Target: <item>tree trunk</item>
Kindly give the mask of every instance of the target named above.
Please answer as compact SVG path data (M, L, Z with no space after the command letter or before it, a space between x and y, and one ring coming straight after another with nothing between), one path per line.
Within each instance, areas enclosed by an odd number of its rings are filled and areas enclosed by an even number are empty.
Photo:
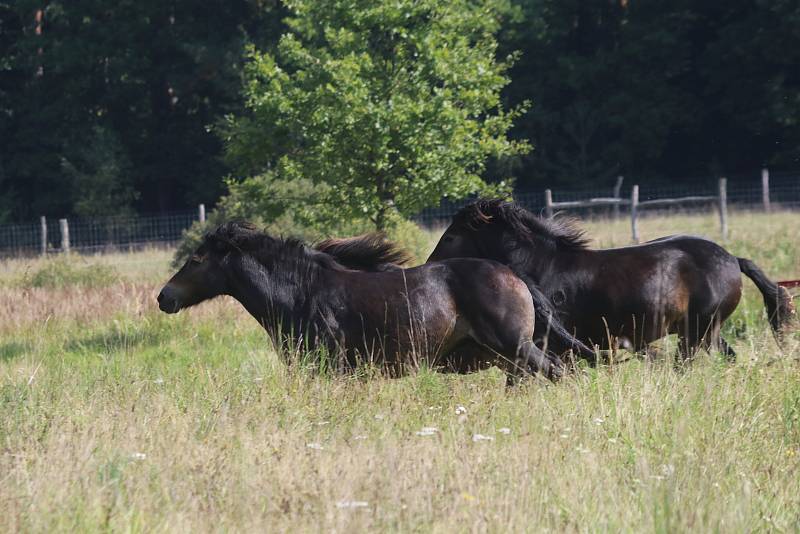
M377 231L385 231L387 224L387 214L393 203L393 198L387 187L385 176L379 174L376 178L376 195L379 201L379 205L374 220L375 226Z
M375 226L377 231L382 232L386 229L386 218L387 206L382 200L379 207L374 220Z

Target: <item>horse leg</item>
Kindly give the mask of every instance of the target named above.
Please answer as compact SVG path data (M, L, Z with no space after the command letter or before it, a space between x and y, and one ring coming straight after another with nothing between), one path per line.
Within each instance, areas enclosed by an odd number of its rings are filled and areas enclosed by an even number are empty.
M699 318L695 318L695 324L691 324L690 315L683 318L682 323L677 331L678 337L678 357L674 362L677 368L693 359L699 347L704 332L701 332L699 326Z
M518 382L519 377L525 374L533 374L540 372L552 380L562 377L564 365L562 361L556 354L546 353L536 346L532 339L532 330L509 328L505 325L497 325L497 328L489 328L483 331L483 335L478 335L472 338L496 356L495 364L507 373L507 384L512 385Z
M712 316L697 316L693 324L683 324L684 327L679 330L679 354L684 362L692 359L699 348L704 348L709 354L712 350L716 349L724 355L728 361L733 361L736 355L734 350L730 346L722 337L720 333L721 327L721 322L717 315Z
M478 371L489 366L486 362L489 351L484 347L480 346L471 339L468 339L459 344L443 357L442 366L437 369L441 372L446 373L466 374Z
M564 365L561 359L556 355L546 353L537 347L533 341L524 341L520 345L513 359L506 356L504 359L505 364L504 368L507 376L506 385L510 387L516 385L523 374L534 374L537 372L541 372L549 379L553 381L560 379L563 375L564 369Z
M720 334L721 326L719 320L713 320L708 332L701 341L703 348L710 353L715 349L725 357L727 361L732 362L736 360L736 353L724 339Z
M734 362L736 359L736 353L727 341L720 335L718 341L719 349L729 362Z
M533 373L539 371L552 380L560 379L563 375L564 369L564 364L560 357L551 353L546 353L540 349L531 341L524 341L520 346L518 350L518 359L522 361L526 366L527 371Z

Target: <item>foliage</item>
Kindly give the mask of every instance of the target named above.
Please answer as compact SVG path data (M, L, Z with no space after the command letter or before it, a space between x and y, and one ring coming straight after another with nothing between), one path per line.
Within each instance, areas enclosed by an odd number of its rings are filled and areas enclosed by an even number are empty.
M288 2L288 8L276 0L208 0L201 11L190 1L0 1L0 220L58 217L128 206L143 213L181 209L202 201L210 207L225 190L222 176L259 176L290 181L298 178L328 185L329 206L308 206L316 218L378 218L377 189L381 189L384 203L406 215L439 193L459 196L485 182L498 182L514 174L518 188L610 185L618 173L644 184L725 173L734 183L739 175L755 176L763 164L775 171L796 171L800 160L800 4L793 0L734 0L727 2L646 2L594 0L451 0L390 3L342 0ZM532 100L531 111L515 119L511 137L530 140L537 150L525 156L482 157L505 148L472 144L486 131L451 127L482 104L495 113L497 134L519 105ZM237 118L221 131L233 137L225 161L221 139L207 128L227 114ZM250 69L244 73L244 44L252 43ZM367 98L385 87L397 94L396 98ZM366 186L354 178L381 169ZM441 172L416 171L409 160ZM327 167L328 156L348 166ZM359 202L368 205L367 212L352 213ZM465 140L456 152L443 149ZM502 88L502 107L493 96ZM87 191L100 191L86 204ZM396 169L410 169L409 175L393 174ZM282 21L291 10L290 27ZM392 73L403 83L391 85ZM278 49L278 38L290 30Z
M378 229L386 228L391 212L407 217L448 197L461 198L488 188L481 175L489 157L500 158L525 151L525 143L508 141L505 134L522 109L503 110L499 92L508 82L506 72L514 57L495 61L496 42L493 36L499 25L498 2L420 0L380 1L351 0L290 1L290 31L282 37L274 54L249 47L245 75L246 114L230 116L222 129L228 156L239 174L273 178L283 181L307 180L322 186L308 202L316 216L336 221L369 219ZM287 201L294 206L303 200Z
M514 134L531 139L536 149L524 162L520 174L529 180L521 186L543 183L582 187L613 183L616 174L633 175L639 183L668 179L693 179L699 175L748 173L753 177L761 166L795 170L800 160L800 105L800 70L800 5L796 2L739 1L716 3L676 2L612 2L597 0L519 0L519 16L504 27L501 41L504 49L521 50L523 54L510 73L513 80L506 93L511 103L533 99L533 110L519 122Z
M73 159L62 158L62 168L66 176L73 180L75 197L74 210L77 216L99 216L122 215L130 211L131 204L138 196L130 183L130 163L117 138L111 131L96 126L88 143L77 149Z
M208 230L230 220L249 220L273 235L297 237L309 243L325 238L358 235L374 229L365 219L350 220L322 217L314 210L315 202L309 201L320 195L320 189L325 185L315 185L308 180L299 179L289 182L271 177L271 172L239 181L229 181L229 193L221 198L216 208L208 214L206 223L195 222L184 234L175 254L172 265L181 265L197 247ZM392 213L386 230L389 237L408 250L417 261L423 262L429 253L430 238L418 225Z

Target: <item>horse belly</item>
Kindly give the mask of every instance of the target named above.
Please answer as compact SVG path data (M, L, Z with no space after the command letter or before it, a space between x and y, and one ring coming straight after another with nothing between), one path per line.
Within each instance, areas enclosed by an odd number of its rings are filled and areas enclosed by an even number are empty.
M666 335L671 324L685 315L688 308L689 296L688 290L673 274L644 272L635 280L616 280L612 282L607 280L601 290L587 293L577 300L573 309L581 311L576 321L564 320L566 328L576 332L580 338L605 348L617 347L641 350L649 343Z
M373 359L379 357L389 365L425 362L433 363L437 357L447 346L452 333L456 328L456 316L451 300L439 298L425 286L377 303L373 302L347 321L351 325L347 328L349 337L347 345L372 355Z

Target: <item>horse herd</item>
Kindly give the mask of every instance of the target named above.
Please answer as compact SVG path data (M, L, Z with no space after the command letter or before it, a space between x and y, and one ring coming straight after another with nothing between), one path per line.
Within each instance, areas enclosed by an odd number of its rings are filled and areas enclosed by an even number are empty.
M458 211L425 264L404 269L410 257L380 234L324 241L311 248L296 240L273 238L246 222L230 222L207 234L193 255L163 288L157 298L161 310L170 314L223 294L235 298L261 324L280 348L300 347L332 353L341 368L351 369L366 361L378 363L394 377L421 363L446 372L468 373L496 365L505 371L511 384L522 375L540 373L555 381L566 372L565 356L576 356L595 366L599 351L623 349L647 353L650 343L669 334L678 334L680 360L690 359L698 349L718 349L731 359L736 355L720 333L721 325L735 309L741 297L741 273L749 277L762 293L770 324L779 343L796 313L788 292L770 280L752 261L735 257L710 240L689 236L671 236L624 248L590 250L585 235L566 219L541 219L510 201L479 200Z

